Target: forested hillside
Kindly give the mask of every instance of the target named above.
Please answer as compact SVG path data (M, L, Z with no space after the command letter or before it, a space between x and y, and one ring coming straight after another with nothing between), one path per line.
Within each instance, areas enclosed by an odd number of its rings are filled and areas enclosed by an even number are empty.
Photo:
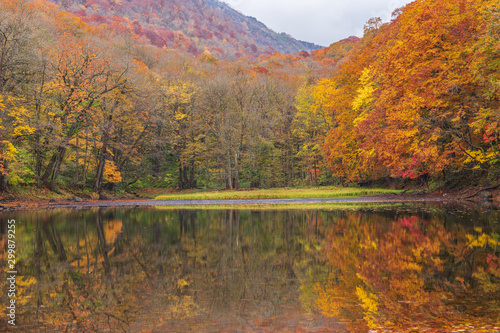
M499 177L500 65L500 4L492 0L475 1L459 0L445 1L428 0L414 2L395 12L393 22L384 25L377 19L370 20L365 28L364 38L350 51L349 58L333 76L322 80L311 89L314 100L310 109L330 118L324 148L325 162L333 168L334 175L351 179L375 179L386 176L416 179L432 177L447 180L449 175L460 173L473 174L497 182ZM326 53L336 49L331 47Z
M393 22L382 24L377 18L368 21L363 38L348 38L325 49L288 55L278 53L266 54L265 40L247 18L237 24L230 9L216 10L218 3L197 1L173 2L104 1L81 4L67 0L61 8L43 0L0 0L0 43L1 191L35 185L55 189L61 186L78 189L126 189L142 187L211 188L269 187L325 184L395 178L446 180L463 172L496 182L499 174L500 80L500 5L494 0L416 1L395 12ZM181 17L195 11L198 17ZM218 27L220 38L210 29ZM246 23L248 30L237 30Z
M98 26L106 25L108 29L119 33L132 32L140 38L156 46L186 51L196 56L207 50L217 57L228 57L232 59L243 56L256 57L263 54L271 54L275 52L294 54L301 51L310 51L321 47L311 43L303 42L296 40L292 37L283 33L276 33L254 18L245 16L222 2L215 0L122 0L115 1L103 0L90 0L86 1L72 0L53 0L64 9L78 16L89 25Z

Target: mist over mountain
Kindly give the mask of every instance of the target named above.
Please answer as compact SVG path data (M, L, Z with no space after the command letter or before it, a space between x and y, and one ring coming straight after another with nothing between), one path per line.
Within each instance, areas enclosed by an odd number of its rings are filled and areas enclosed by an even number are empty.
M142 38L144 42L148 42L158 47L163 47L184 50L195 55L201 54L206 50L218 57L226 57L231 58L244 56L253 57L279 52L285 54L294 54L301 51L311 52L322 47L311 43L297 40L285 33L277 33L270 29L253 17L248 17L233 9L225 3L215 0L84 0L53 0L65 10L78 16L87 23L94 25L108 24L111 30L120 31L129 30Z

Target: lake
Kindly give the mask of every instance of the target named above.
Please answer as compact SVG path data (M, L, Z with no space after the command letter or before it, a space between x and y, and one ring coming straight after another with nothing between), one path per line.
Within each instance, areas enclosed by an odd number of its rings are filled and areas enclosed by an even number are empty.
M9 278L8 226L15 223L16 296L15 323L18 331L29 332L366 332L500 332L500 217L498 211L482 211L463 208L420 204L354 208L336 208L289 210L189 210L166 207L61 209L5 213L0 218L1 270ZM1 329L12 328L7 322L9 280L1 279Z

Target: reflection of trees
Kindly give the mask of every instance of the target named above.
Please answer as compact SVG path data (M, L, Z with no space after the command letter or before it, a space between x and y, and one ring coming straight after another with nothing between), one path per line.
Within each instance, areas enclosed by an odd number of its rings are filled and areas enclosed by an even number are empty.
M470 325L478 327L498 324L498 311L500 303L500 294L490 292L498 289L500 279L495 264L498 251L498 235L479 234L478 229L472 235L466 233L464 228L446 219L435 217L428 219L415 215L396 218L388 218L378 214L366 215L352 213L336 221L329 235L328 260L333 269L326 284L316 286L319 292L318 307L325 315L333 316L350 323L351 331L370 328L384 327L399 331L407 331L410 327L449 330L452 326L463 327Z
M46 327L50 331L135 331L147 328L165 331L185 331L185 325L192 327L206 327L218 322L221 327L248 327L252 325L265 325L259 319L287 316L291 309L299 309L296 273L302 274L299 261L306 260L309 268L314 265L314 255L321 249L314 245L319 238L318 229L312 221L317 220L316 213L217 211L198 211L118 210L92 209L94 210L41 212L22 216L30 229L22 233L28 243L21 248L27 258L22 267L23 273L34 277L37 281L27 289L31 296L28 307L21 309L20 317L25 318L24 327ZM301 251L305 246L310 250L305 256Z
M21 328L38 330L44 326L49 331L140 331L144 329L163 331L185 331L187 327L195 331L216 331L221 328L273 331L282 326L293 332L301 326L285 326L298 321L311 322L317 312L346 322L353 331L367 330L369 326L387 327L400 332L407 327L449 328L451 324L479 323L493 324L498 315L499 299L498 237L486 223L482 229L462 225L449 216L435 213L417 214L303 211L205 211L183 210L176 211L146 210L95 209L76 211L65 210L24 214L18 218L24 222L19 233L19 271L24 275L21 288L27 302L20 310ZM340 331L333 323L318 321L324 330ZM305 310L310 311L309 320L300 320Z

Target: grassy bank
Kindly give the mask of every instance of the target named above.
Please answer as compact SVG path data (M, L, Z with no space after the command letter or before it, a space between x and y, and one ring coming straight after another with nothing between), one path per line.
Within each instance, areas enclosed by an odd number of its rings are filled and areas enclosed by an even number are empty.
M344 210L351 210L356 211L362 209L381 209L389 207L393 207L402 205L398 203L392 204L367 202L365 203L315 203L293 204L273 204L265 205L261 204L249 205L195 205L197 206L190 205L168 206L155 206L156 209L163 210L242 210L262 211L277 210L319 210L323 211Z
M400 191L385 189L348 188L343 187L317 187L313 188L291 188L269 189L230 191L210 191L187 193L174 193L156 196L156 200L213 200L236 199L288 199L311 198L345 198L392 193L399 193Z

